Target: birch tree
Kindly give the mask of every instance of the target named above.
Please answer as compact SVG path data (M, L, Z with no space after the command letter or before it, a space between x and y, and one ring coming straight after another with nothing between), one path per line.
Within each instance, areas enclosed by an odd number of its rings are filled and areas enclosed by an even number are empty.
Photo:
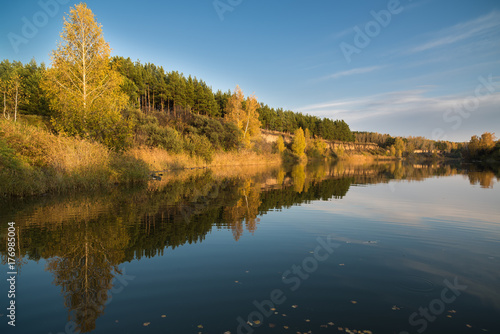
M49 97L50 105L56 114L53 120L56 129L70 135L78 135L98 140L110 146L120 146L127 140L126 136L130 136L130 126L122 119L120 111L126 106L127 98L120 88L122 77L110 67L110 46L104 39L102 32L102 26L95 21L94 13L83 2L70 9L69 13L64 19L64 24L60 42L57 49L53 51L51 59L52 63L44 79L43 86Z

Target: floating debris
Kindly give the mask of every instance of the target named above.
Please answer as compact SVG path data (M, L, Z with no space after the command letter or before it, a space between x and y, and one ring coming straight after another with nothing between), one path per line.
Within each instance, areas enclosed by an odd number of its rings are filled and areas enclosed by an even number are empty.
M168 316L164 315L161 315L162 318L166 318Z
M456 311L454 310L450 310L447 312L452 313L456 313Z
M226 332L223 333L225 334L231 334L231 332L230 331L226 331Z
M333 322L329 322L328 325L333 326L334 326L334 323Z
M145 327L150 325L150 322L146 322L142 324L144 325L142 326L146 326Z
M343 266L346 265L342 263L340 264L339 265L339 266Z
M115 323L118 323L119 321L120 320L115 320Z
M328 328L328 325L320 325L320 328Z
M473 327L469 324L466 324L466 327L471 328Z
M447 315L448 318L452 318L452 316L451 315Z
M310 322L310 319L305 319L306 322Z
M202 326L201 324L197 326L198 328L202 329L203 328L203 324Z
M400 310L401 308L395 305L393 307L392 305L392 310Z
M293 307L294 309L298 307L298 305L292 305L292 309Z
M277 326L273 323L270 323L268 324L270 328L274 328Z
M262 322L260 320L256 320L255 319L254 324L258 325Z
M283 318L284 317L288 316L286 314L282 314Z
M351 300L350 302L353 304L357 304L357 301Z
M276 308L272 307L274 308L269 309L272 311L276 311Z
M286 326L283 326L284 329L288 329L290 327Z

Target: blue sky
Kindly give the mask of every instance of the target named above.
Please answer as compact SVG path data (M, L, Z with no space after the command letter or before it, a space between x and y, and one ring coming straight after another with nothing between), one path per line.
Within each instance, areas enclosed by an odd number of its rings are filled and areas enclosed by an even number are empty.
M266 1L260 0L231 0L103 1L91 0L86 2L93 11L114 54L153 63L203 79L214 89L229 90L239 84L247 96L255 92L259 100L269 105L333 119L343 119L355 130L461 141L469 140L471 135L489 131L500 135L500 2L496 0L459 1L445 0L371 0ZM62 16L76 3L65 0L4 1L0 15L0 58L27 62L32 58L50 63L49 53L54 49L62 27ZM24 37L23 42L13 46L12 36ZM36 31L26 29L27 22L35 25Z

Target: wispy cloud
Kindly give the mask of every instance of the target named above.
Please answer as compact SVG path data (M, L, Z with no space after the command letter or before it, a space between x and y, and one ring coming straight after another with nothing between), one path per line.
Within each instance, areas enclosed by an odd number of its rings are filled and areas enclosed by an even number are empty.
M354 69L343 71L337 72L327 76L322 77L319 79L320 81L324 80L335 79L348 76L361 74L368 73L379 70L385 67L386 66L372 66L370 67L354 68Z
M475 38L489 34L493 32L497 33L500 26L500 12L494 11L488 14L466 22L460 23L442 30L434 34L438 36L438 37L415 47L408 51L408 53L416 53L453 44L473 37Z
M479 99L478 108L471 113L470 117L464 119L459 132L451 128L452 123L444 121L443 116L447 111L454 110L457 106L461 106L470 97L471 91L452 95L430 96L429 86L420 89L401 91L397 91L367 96L336 100L305 106L296 110L305 114L309 114L336 119L343 119L355 130L367 130L388 133L395 135L421 135L430 137L434 128L441 127L447 130L447 137L453 140L468 140L472 134L479 134L485 131L499 132L500 116L498 109L500 102L500 92L484 96ZM479 119L488 120L489 128L485 128L477 123Z

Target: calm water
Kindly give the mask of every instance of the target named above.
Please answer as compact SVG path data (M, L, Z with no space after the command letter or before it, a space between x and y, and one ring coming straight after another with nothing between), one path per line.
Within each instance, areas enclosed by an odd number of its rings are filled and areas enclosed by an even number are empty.
M500 189L498 173L446 166L406 166L399 163L373 166L325 165L283 169L199 171L168 176L145 187L120 189L104 194L79 194L66 197L49 196L33 199L1 202L0 219L2 265L0 333L295 333L299 332L326 333L354 332L367 333L500 333ZM16 327L7 326L8 298L6 241L9 221L15 221L17 230Z

